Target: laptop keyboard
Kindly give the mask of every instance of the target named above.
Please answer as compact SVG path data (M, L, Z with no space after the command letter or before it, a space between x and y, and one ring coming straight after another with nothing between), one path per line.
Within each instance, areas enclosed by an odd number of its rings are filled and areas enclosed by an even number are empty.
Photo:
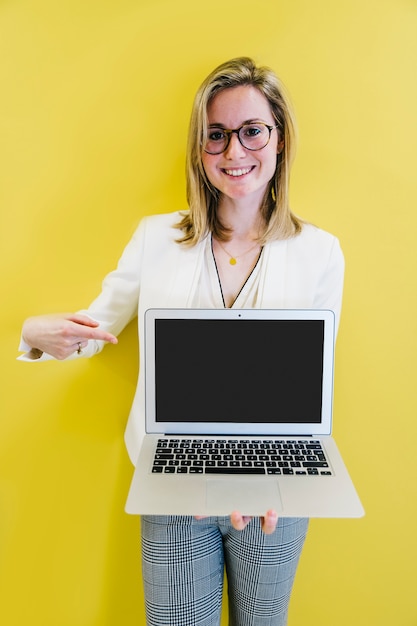
M269 439L250 440L232 439L197 439L159 438L152 467L152 473L193 474L251 474L290 475L332 475L331 469L319 440L293 439L289 440Z

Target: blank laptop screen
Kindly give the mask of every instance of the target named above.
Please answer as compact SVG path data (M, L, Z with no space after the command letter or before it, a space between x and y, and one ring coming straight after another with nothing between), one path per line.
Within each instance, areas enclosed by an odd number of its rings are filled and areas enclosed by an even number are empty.
M264 423L317 424L321 423L322 403L324 320L191 319L155 319L155 364L156 422Z

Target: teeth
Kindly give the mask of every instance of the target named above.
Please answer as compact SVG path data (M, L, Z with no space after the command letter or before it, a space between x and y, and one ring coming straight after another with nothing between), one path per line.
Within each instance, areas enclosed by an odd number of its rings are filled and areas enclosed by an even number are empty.
M250 168L227 170L225 170L226 174L236 177L244 175L250 172L251 168L249 167Z

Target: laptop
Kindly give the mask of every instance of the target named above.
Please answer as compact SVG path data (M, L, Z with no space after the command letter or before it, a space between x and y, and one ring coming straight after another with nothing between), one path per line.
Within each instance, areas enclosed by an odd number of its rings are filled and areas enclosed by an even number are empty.
M144 354L146 431L126 503L126 511L131 514L186 515L224 516L236 510L245 515L261 516L273 507L281 517L320 517L351 518L364 516L363 507L331 433L332 427L335 327L334 312L327 310L196 309L150 309L145 312Z

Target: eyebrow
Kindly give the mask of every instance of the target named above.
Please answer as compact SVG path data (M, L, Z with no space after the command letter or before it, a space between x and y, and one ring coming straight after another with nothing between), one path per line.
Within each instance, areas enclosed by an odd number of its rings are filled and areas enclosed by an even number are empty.
M266 125L270 125L265 121L259 118L255 118L247 120L246 120L241 123L240 126L254 123L259 122L257 123L262 123ZM226 129L227 131L227 127L224 124L220 123L213 123L208 125L208 128L219 128Z

